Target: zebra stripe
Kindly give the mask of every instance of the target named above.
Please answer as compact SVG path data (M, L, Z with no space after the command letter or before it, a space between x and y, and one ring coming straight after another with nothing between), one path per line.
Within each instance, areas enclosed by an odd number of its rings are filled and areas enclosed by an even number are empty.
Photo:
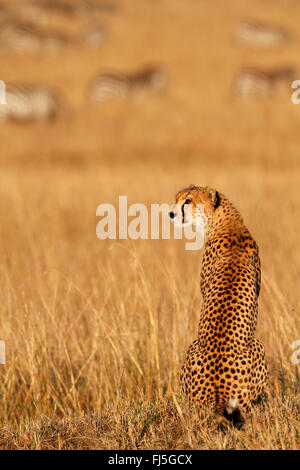
M58 117L59 113L64 110L64 106L57 94L48 88L43 86L27 85L10 85L12 84L6 86L6 103L7 104L0 106L0 120L10 120L18 122L42 121L53 120Z
M68 43L68 39L64 36L58 33L44 33L38 30L32 24L22 24L10 23L0 27L0 46L8 48L17 51L51 51L55 50L59 47Z
M82 16L88 17L100 13L109 13L114 11L115 7L113 3L103 1L97 2L86 0L74 0L70 1L62 0L32 0L20 5L14 6L10 6L10 12L16 16L20 15L23 17L36 21L45 21L49 15L54 15L58 17L73 18L71 17Z
M272 25L258 22L245 21L241 23L238 27L235 32L235 37L237 42L249 44L255 46L268 47L272 47L287 43L290 39L289 35L282 29Z
M95 25L87 29L80 37L74 38L68 38L68 37L56 32L49 32L45 33L36 29L32 24L21 24L11 23L1 27L0 28L0 46L14 51L45 52L53 52L60 48L60 47L74 45L82 45L94 47L103 44L106 39L106 31L100 25Z
M277 93L280 89L287 88L287 84L290 84L296 75L296 70L286 67L288 68L282 68L264 71L254 68L247 68L240 71L235 77L232 85L234 94L237 95L246 97L251 95L262 96L271 96Z
M123 75L119 74L101 74L100 76L96 77L90 86L89 93L92 100L100 102L114 97L123 98L127 96L130 92L130 84L127 77Z
M151 88L156 89L160 89L164 88L166 81L165 72L159 68L148 68L130 75L129 74L115 73L104 73L97 76L90 84L88 90L89 95L92 100L100 102L113 97L122 98L133 95L143 95L147 89Z
M0 81L0 105L5 105L6 103L6 86L4 81Z

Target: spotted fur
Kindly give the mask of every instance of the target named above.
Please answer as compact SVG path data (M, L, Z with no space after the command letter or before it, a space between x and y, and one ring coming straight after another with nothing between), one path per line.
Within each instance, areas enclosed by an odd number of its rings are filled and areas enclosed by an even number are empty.
M258 297L260 289L261 277L260 259L257 245L238 212L225 196L213 189L192 186L181 191L176 195L177 211L171 215L173 219L183 222L201 223L205 233L205 240L200 285L203 300L197 338L188 349L181 373L181 381L184 391L190 399L215 408L220 413L238 425L244 422L244 414L249 412L253 403L261 393L267 380L267 368L263 344L255 337L258 309ZM204 209L204 219L199 219L197 213L200 203ZM189 213L192 220L188 219L186 207L193 208Z

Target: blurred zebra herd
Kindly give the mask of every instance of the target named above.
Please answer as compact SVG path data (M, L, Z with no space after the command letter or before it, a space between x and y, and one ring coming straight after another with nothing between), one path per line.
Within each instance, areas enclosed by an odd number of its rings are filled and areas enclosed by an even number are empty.
M100 0L26 0L16 3L9 0L0 0L0 50L18 53L52 54L61 49L74 46L91 47L102 47L109 38L106 30L101 23L104 14L118 14L118 6L110 1ZM0 99L0 122L7 120L16 122L49 121L71 112L60 93L42 84L21 83L6 83L5 88L5 105ZM150 89L163 91L168 83L164 66L138 68L134 73L125 73L121 71L105 72L91 78L86 91L90 101L99 103L109 99L142 96ZM233 78L232 87L232 95L240 97L258 96L263 97L271 97L287 88L296 77L297 70L292 67L276 67L266 70L255 67L246 67L239 70ZM293 39L289 33L279 26L250 20L241 22L234 31L234 46L262 48L286 47ZM74 37L54 27L66 18L71 20L79 19L84 25L83 33Z
M272 97L290 88L292 83L297 77L297 69L291 66L283 67L277 66L271 69L263 69L255 67L245 67L238 71L235 76L232 85L232 91L235 96L244 97L254 96L261 97ZM264 48L286 47L293 39L289 33L279 26L274 25L257 21L244 21L238 25L235 31L234 38L236 45Z
M99 22L104 13L117 14L117 7L112 3L100 0L26 0L17 4L11 3L7 0L0 3L0 50L19 52L23 54L30 52L48 54L54 53L61 48L74 46L93 47L102 46L107 40L107 32ZM0 104L0 122L7 120L15 122L50 121L64 115L68 115L71 111L58 91L51 89L43 84L35 85L28 83L5 83L0 84L5 87L5 104ZM101 102L110 98L141 96L149 89L159 90L164 88L166 84L166 75L163 67L143 67L130 74L120 72L102 73L91 79L87 87L87 94L89 99L94 102ZM71 19L78 19L84 23L85 29L82 35L75 37L71 37L55 29L47 27L67 18Z

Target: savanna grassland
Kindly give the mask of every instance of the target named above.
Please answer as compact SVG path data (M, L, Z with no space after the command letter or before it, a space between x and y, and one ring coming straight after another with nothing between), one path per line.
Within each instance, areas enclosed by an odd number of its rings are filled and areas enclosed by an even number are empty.
M300 387L299 368L291 361L293 341L300 339L300 264L299 225L300 149L299 144L300 106L292 105L290 89L270 98L237 100L229 91L236 70L245 65L268 67L300 65L300 3L292 0L232 0L228 1L190 0L121 0L115 13L105 14L101 20L108 31L107 42L98 48L67 46L53 54L23 53L0 50L1 81L41 83L56 87L68 103L71 112L52 123L1 124L0 129L0 307L0 339L6 342L6 365L0 365L0 449L300 449ZM238 431L208 410L189 405L182 395L179 385L179 372L187 347L196 335L201 302L199 287L200 255L198 251L186 251L182 240L99 240L96 236L96 208L101 202L116 203L119 195L128 195L128 203L173 203L175 191L191 183L216 187L235 203L259 246L262 265L262 278L257 336L265 345L270 371L270 379L265 400L255 408L243 431ZM95 74L107 69L131 71L152 63L164 66L169 83L165 91L147 93L143 99L114 100L99 105L88 102L86 87ZM282 47L264 49L238 45L232 39L233 30L241 20L251 17L280 24L293 34L294 41ZM74 35L83 27L80 19L70 21L66 17L58 26Z

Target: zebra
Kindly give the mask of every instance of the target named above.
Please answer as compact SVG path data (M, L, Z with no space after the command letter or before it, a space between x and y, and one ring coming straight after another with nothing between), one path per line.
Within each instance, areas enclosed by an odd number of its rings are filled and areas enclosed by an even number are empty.
M4 81L0 80L0 105L6 104L6 85Z
M30 23L8 23L0 27L0 46L15 51L39 52L40 51L53 52L64 46L83 45L94 47L103 44L106 40L107 34L104 28L99 25L95 25L88 28L83 34L78 37L72 38L57 32L49 31L46 33L37 29L37 28Z
M70 1L62 0L31 0L15 7L11 6L11 12L17 16L20 15L26 18L27 17L34 21L46 21L48 16L53 16L65 18L73 18L77 16L84 17L105 13L109 13L115 10L114 4L102 1L98 2L87 0L74 0Z
M235 38L237 42L242 43L246 43L253 46L270 47L278 46L286 43L290 41L290 37L287 32L280 28L276 26L269 24L253 21L243 21L237 28L235 32Z
M37 28L30 23L20 23L10 22L0 26L0 46L6 48L16 51L30 51L34 52L41 51L54 51L58 48L68 43L69 39L65 36L59 33L53 32L46 33L38 30Z
M288 67L274 69L266 71L251 67L253 68L245 68L238 72L234 79L232 86L234 94L242 97L253 96L270 97L276 94L281 90L285 88L287 89L287 85L293 81L296 75L296 70L292 68Z
M130 96L139 96L144 95L145 91L150 88L160 90L164 88L166 84L166 77L165 73L161 68L155 67L149 67L132 74L114 73L103 73L95 77L89 85L88 89L88 93L91 100L97 102L101 102L111 98L124 98Z
M24 123L36 121L54 121L59 115L64 113L67 109L66 105L61 100L56 92L44 86L34 85L24 85L6 84L6 104L0 105L0 121L8 120L20 123Z

